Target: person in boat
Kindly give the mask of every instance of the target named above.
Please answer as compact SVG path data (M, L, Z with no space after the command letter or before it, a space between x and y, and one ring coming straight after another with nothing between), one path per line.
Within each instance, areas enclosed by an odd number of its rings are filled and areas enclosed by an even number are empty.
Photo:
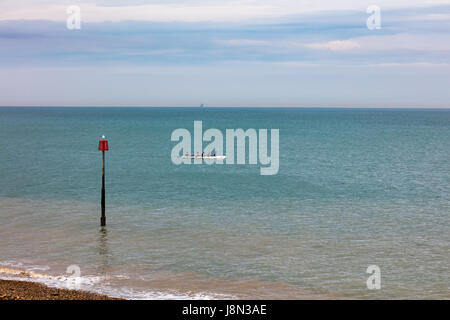
M204 153L203 151L201 157L204 158Z
M186 152L185 156L188 157L190 156L189 152Z
M195 157L199 157L199 152L197 152L195 156Z

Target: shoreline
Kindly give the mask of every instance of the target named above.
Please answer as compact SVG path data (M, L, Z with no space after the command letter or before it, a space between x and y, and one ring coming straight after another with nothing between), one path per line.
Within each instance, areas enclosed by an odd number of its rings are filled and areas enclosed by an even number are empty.
M63 289L50 287L43 284L29 281L7 280L0 279L0 300L125 300L104 295L97 294L81 290Z

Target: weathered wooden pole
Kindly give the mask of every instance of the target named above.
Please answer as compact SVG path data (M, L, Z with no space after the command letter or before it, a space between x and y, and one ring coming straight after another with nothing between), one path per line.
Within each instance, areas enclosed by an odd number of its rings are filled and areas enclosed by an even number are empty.
M101 199L101 226L105 226L106 225L105 206L105 151L102 151L102 180Z
M108 142L105 138L105 136L102 136L102 140L99 141L99 146L98 150L103 152L102 153L102 179L101 200L101 217L100 221L102 227L106 225L105 204L105 151L109 150L108 146Z

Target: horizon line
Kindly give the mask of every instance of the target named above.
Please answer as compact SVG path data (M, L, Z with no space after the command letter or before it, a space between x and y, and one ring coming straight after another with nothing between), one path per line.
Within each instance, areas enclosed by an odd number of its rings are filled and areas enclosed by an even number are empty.
M424 109L428 110L435 109L450 109L450 106L359 106L349 105L351 106L341 105L328 106L322 105L317 106L312 105L308 106L303 105L297 106L231 106L209 105L202 106L198 105L184 106L181 105L171 106L143 105L0 105L0 108L182 108L205 109L223 108L238 109L240 108L245 109Z

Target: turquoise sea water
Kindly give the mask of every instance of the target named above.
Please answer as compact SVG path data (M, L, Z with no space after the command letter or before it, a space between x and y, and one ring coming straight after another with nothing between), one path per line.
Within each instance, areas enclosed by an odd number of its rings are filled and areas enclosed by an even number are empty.
M40 272L31 279L64 286L67 266L74 264L81 268L82 288L128 298L302 298L306 297L382 299L403 298L450 298L450 110L347 109L143 108L0 108L0 277L19 277L10 270L17 269ZM276 176L260 176L259 165L174 165L169 155L175 143L169 139L174 129L185 128L193 132L193 120L202 120L204 129L275 128L280 130L280 169ZM99 228L101 172L101 153L97 151L98 139L103 134L108 137L110 148L106 155L107 211L107 227L103 231ZM378 265L381 270L381 290L367 290L368 265Z

